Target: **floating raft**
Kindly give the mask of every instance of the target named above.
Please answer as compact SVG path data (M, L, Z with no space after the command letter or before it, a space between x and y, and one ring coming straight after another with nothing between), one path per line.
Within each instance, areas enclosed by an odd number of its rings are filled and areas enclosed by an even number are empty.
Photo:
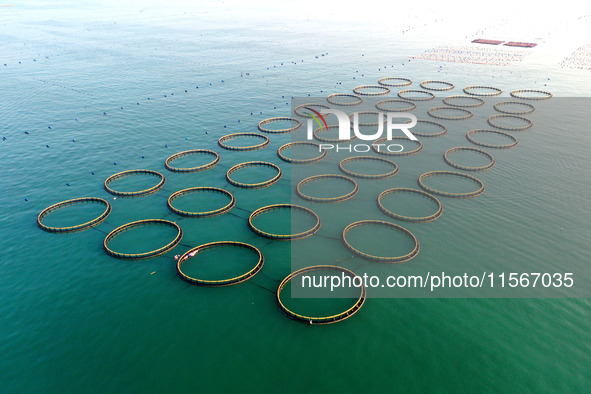
M532 48L538 45L536 44L538 43L519 42L509 41L510 42L505 42L501 40L480 39L476 39L471 41L472 43L483 44L494 45L498 45L502 44L505 46L517 47L528 48Z
M511 41L504 44L502 45L507 46L517 47L528 48L532 48L538 45L537 44L537 43L516 42Z
M485 44L494 45L498 45L503 43L505 41L499 40L480 39L476 39L470 42L474 43Z

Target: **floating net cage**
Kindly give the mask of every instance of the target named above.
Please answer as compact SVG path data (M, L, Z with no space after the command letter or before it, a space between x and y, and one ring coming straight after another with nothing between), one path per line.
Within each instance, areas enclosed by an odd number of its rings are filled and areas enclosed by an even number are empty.
M485 102L484 100L478 97L470 96L455 95L451 96L443 98L443 103L449 106L469 108L473 108L482 106Z
M96 226L105 220L111 212L112 209L110 204L104 199L93 197L82 197L63 201L52 205L44 209L37 217L37 225L42 229L49 232L70 232L81 231ZM78 205L86 205L88 204L98 204L104 206L104 211L96 217L79 224L64 226L53 226L44 224L44 219L51 214L66 208Z
M201 245L190 249L178 258L176 266L176 270L179 277L188 283L200 286L215 287L229 286L241 283L251 278L261 270L264 264L264 259L263 255L259 249L247 243L232 241L219 241ZM239 274L240 275L231 274L229 278L219 279L213 279L197 278L183 271L183 266L192 259L196 259L209 252L224 249L234 249L242 255L245 253L253 254L256 258L256 263L252 266L247 267L247 271ZM214 254L214 257L209 264L220 265L226 265L240 263L246 258L238 256L225 257Z
M455 147L446 151L443 156L446 163L451 166L458 169L468 171L481 171L486 170L490 168L495 164L495 160L493 156L489 153L481 149L470 147ZM453 161L450 157L453 153L457 153L458 152L472 152L484 157L489 161L485 164L477 166L470 166L457 163Z
M331 265L316 265L297 270L289 275L280 283L276 292L276 302L280 310L288 317L299 322L306 324L315 324L322 325L336 323L346 319L357 313L364 303L366 299L366 290L361 280L354 272L342 267ZM312 276L319 273L328 273L329 271L332 275L339 273L345 277L349 277L353 286L354 284L359 294L358 298L354 299L353 304L343 311L324 316L298 313L289 308L281 297L286 293L285 289L293 283L296 283L297 279L305 275ZM360 282L358 286L354 282ZM318 298L313 301L318 301Z
M358 95L373 96L380 96L389 94L391 90L389 88L382 85L362 85L354 88L353 92Z
M343 159L339 164L339 169L348 176L367 179L382 179L392 177L398 173L399 169L395 162L385 158L370 156L354 156ZM381 172L371 171L373 169L371 165L377 163L384 165L388 169L384 172L380 171ZM349 168L351 164L360 164L362 168L354 171ZM361 172L361 170L366 171L368 172Z
M355 106L360 105L363 101L363 99L357 95L353 94L343 93L336 93L328 96L327 101L331 104L339 106Z
M405 89L407 90L402 90L397 94L400 99L411 101L428 101L432 100L436 97L432 92L423 90L409 89Z
M386 77L378 80L378 84L389 87L400 87L409 86L412 84L412 80L408 79L409 78L397 77Z
M439 200L434 196L426 192L420 190L408 188L392 188L381 192L377 199L377 203L378 207L383 213L392 218L409 222L429 222L438 219L443 213L443 207ZM395 212L391 209L387 209L385 200L390 196L394 196L396 195L412 195L413 197L418 196L431 202L434 207L433 212L425 215L417 216L411 216ZM415 200L412 204L416 204Z
M284 161L295 164L309 164L317 162L325 158L327 154L326 150L322 149L320 145L316 143L308 141L301 141L297 142L291 142L281 146L277 152L279 158ZM301 152L293 152L303 147L312 148L312 154L308 155ZM291 155L286 154L291 151Z
M116 258L127 260L137 260L150 258L162 255L175 248L180 242L183 236L183 232L179 225L171 221L160 219L145 219L128 223L117 228L108 234L104 240L103 245L104 251L109 255ZM115 238L126 232L146 226L163 226L171 228L176 231L176 236L164 246L148 251L137 253L127 253L114 250L111 248L111 244Z
M418 119L416 124L411 131L413 135L421 137L438 137L442 136L448 132L447 128L442 124L438 122L428 120Z
M212 168L217 165L220 159L218 154L214 151L202 149L194 149L177 153L173 155L166 159L165 163L165 167L170 171L177 172L197 172L207 170ZM202 156L211 157L211 161L197 166L185 167L178 167L172 164L176 161L181 158L192 156Z
M382 263L400 263L408 261L412 259L418 255L420 249L418 240L410 231L399 225L390 222L377 220L362 220L350 224L342 231L342 241L349 250L356 255L369 260ZM394 230L401 233L411 240L413 245L411 251L398 255L383 255L373 251L364 251L358 246L354 246L351 240L351 233L355 230L365 228L373 228L386 228L390 230ZM378 235L383 235L382 230L378 233L374 231L370 232L367 238L374 241L381 241ZM389 244L394 243L391 237L388 237Z
M470 111L464 108L450 106L450 107L441 106L432 108L427 111L428 115L435 118L446 120L465 120L469 119L473 117L473 113Z
M382 111L393 112L410 112L416 108L416 104L410 101L401 99L386 99L388 100L383 100L376 103L376 108Z
M107 178L104 183L104 187L106 191L115 196L130 197L136 197L148 195L154 193L162 188L166 181L165 177L159 172L151 170L136 169L134 170L129 170L117 173ZM112 187L112 183L119 180L130 177L141 175L147 175L155 177L158 179L157 184L141 190L133 191L129 191L117 190Z
M519 115L528 114L534 112L536 108L532 104L524 102L512 101L504 101L493 104L493 108L498 112L511 115ZM517 109L510 109L511 106L518 107ZM521 107L521 109L518 108Z
M514 115L499 114L489 117L487 121L490 126L503 130L512 131L520 131L528 129L533 126L533 122L525 117ZM517 124L515 123L520 123L520 125L513 126L512 124ZM504 122L509 124L502 124L498 121Z
M309 177L299 182L296 188L297 195L304 200L321 203L333 203L345 201L350 199L356 195L359 189L356 181L349 177L343 175L333 174L322 174ZM316 192L321 194L320 196L307 194L308 192L303 192L304 187L309 188L311 184L316 184L318 189ZM350 190L342 194L334 195L335 191L340 194L340 188L334 185L347 184ZM337 183L332 183L329 181L337 181Z
M318 215L308 208L292 204L275 204L262 207L253 212L249 217L248 222L249 228L256 234L265 238L281 240L293 240L306 238L316 233L321 228L321 221ZM299 212L311 219L312 226L297 232L287 233L277 233L261 229L254 223L256 219L273 213L279 211L284 211L289 210L291 215L295 212Z
M420 83L420 87L424 89L435 91L447 91L455 89L455 85L451 83L446 81L436 80L427 80Z
M266 136L258 133L233 133L221 137L218 141L218 145L224 149L238 151L248 151L262 149L266 147L270 143L270 139ZM244 145L233 145L229 143L232 141L235 143L240 141L252 139L261 141L257 143L248 143Z
M510 134L502 131L497 130L485 129L475 129L470 131L466 134L466 138L472 143L479 146L498 149L507 149L516 146L518 142L517 138ZM508 139L510 142L503 144L496 143L478 140L476 135L485 136L492 136L496 137L501 136L501 138Z
M490 97L497 96L502 94L502 90L498 88L492 86L480 85L473 85L464 88L463 91L466 94L474 96Z
M280 168L276 165L272 163L268 162L260 161L252 161L238 164L232 167L227 171L226 178L229 183L235 186L243 188L249 188L254 189L267 187L272 185L276 183L282 176L282 172ZM266 180L257 182L250 183L242 182L235 180L232 176L237 172L248 168L252 168L257 167L270 168L275 170L276 174L270 178Z
M467 174L451 171L433 171L422 174L417 181L420 187L429 193L448 197L463 198L468 198L475 197L483 193L485 189L484 184L482 181L475 177ZM451 192L434 188L425 184L426 179L433 177L450 177L464 179L471 181L477 186L475 190L463 192Z
M258 129L263 132L270 133L280 134L285 133L290 133L295 131L300 128L302 124L300 120L290 117L274 117L261 121L258 125ZM288 122L292 125L288 127L274 129L267 126L277 123L286 123Z
M235 198L231 193L223 189L212 187L194 187L181 190L174 193L168 198L167 205L170 210L179 216L192 217L211 217L229 212L235 206ZM195 211L190 211L186 209L181 209L173 205L174 201L183 197L199 195L207 195L207 200L215 200L222 196L226 199L226 202L222 202L218 208Z
M510 92L510 95L515 98L523 99L528 100L543 100L552 98L553 96L551 93L546 91L533 89L520 89L518 90L514 90Z

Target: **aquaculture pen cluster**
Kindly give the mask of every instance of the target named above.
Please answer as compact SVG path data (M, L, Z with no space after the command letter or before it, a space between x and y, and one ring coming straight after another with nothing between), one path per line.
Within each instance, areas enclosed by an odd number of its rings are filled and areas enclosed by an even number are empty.
M419 59L461 63L482 64L501 66L506 66L513 63L522 61L529 53L527 50L516 50L502 49L497 47L493 48L489 48L469 46L441 46L426 50L422 55L412 56L412 58Z
M587 44L579 48L561 62L561 66L569 68L587 70L591 70L591 44Z
M445 152L443 159L450 167L466 172L444 171L431 171L423 174L416 180L420 189L392 188L382 191L376 198L377 207L386 217L407 222L430 222L443 216L443 205L435 196L462 198L476 197L484 192L485 186L481 180L466 173L491 169L495 162L493 155L481 148L469 147L455 147ZM263 269L264 254L254 246L247 243L219 240L194 247L178 257L175 270L180 278L191 284L210 287L234 285L250 279ZM368 260L383 263L403 263L419 255L420 248L418 239L403 226L383 220L363 220L351 223L342 230L341 237L343 246L354 254ZM400 171L395 162L385 157L354 156L340 161L338 167L344 175L330 174L317 174L300 181L295 188L296 195L304 201L335 203L354 198L360 188L353 178L378 179L393 177ZM111 231L104 239L103 246L105 253L118 259L137 260L158 256L173 250L183 239L183 229L175 221L148 218L125 224ZM529 128L534 124L522 115L534 112L534 106L526 101L552 98L549 92L525 89L511 91L512 100L496 103L493 108L499 113L489 117L488 122L494 129L473 129L466 134L467 140L477 146L502 149L511 148L517 144L517 138L502 130L517 131ZM261 207L251 212L246 224L255 235L273 240L297 240L314 236L322 226L321 217L311 209L291 203L281 203ZM113 208L107 201L94 197L83 197L57 203L46 208L38 215L37 224L44 231L64 233L85 230L101 224L111 213ZM204 251L223 247L235 248L245 253L252 253L257 256L257 262L246 272L235 277L219 280L211 280L193 277L183 272L183 265L191 258ZM230 212L237 202L231 192L217 187L191 187L174 192L166 201L169 210L180 217L198 218L220 215ZM252 151L267 148L273 134L292 133L302 127L302 121L291 115L264 119L258 125L259 131L265 134L251 132L227 134L218 139L218 145L225 150ZM385 228L399 232L411 240L413 247L409 252L396 256L381 256L352 245L347 236L352 230L369 226ZM113 174L105 180L103 186L108 193L125 198L146 196L160 190L166 181L166 177L155 169L133 169ZM282 292L289 282L304 273L324 270L335 271L354 277L355 273L339 266L322 265L308 267L290 274L279 285L275 293L276 302L281 311L290 318L309 324L327 324L343 320L355 314L366 301L366 289L361 285L359 297L347 311L329 316L307 316L291 311L281 299ZM460 121L473 117L470 108L481 106L486 97L498 96L503 92L496 87L476 85L464 88L465 96L448 96L443 101L447 106L430 108L427 114L433 118ZM226 174L226 181L239 188L261 189L268 187L279 181L283 174L276 164L264 161L245 161L230 168ZM114 250L111 246L112 241L124 232L143 226L164 226L172 229L175 234L167 244L156 249L139 253L130 253ZM173 154L163 161L163 167L170 172L192 173L210 170L220 162L220 153L204 149L192 149ZM329 95L325 102L346 107L361 104L366 96L387 95L394 86L406 87L413 83L408 78L389 77L380 79L376 85L355 86L352 93L337 93ZM420 89L405 89L397 93L399 99L386 99L378 102L375 108L382 110L393 104L400 104L405 112L417 107L412 101L430 101L436 96L430 91L449 91L455 86L447 81L429 80L419 84ZM255 218L280 210L289 210L309 217L312 224L303 231L284 234L267 231L254 223ZM105 207L105 211L91 221L67 227L57 227L44 224L45 219L54 212L78 204L99 204ZM317 142L290 142L280 146L277 152L278 158L292 165L307 164L323 160L328 154ZM406 193L418 198L425 198L434 204L434 212L424 216L413 217L394 212L383 205L383 197L397 193ZM221 196L229 201L218 208L204 211L186 211L175 207L174 202L180 196L207 192L211 196ZM318 197L307 194L302 189L306 185L324 182L330 178L348 183L351 189L344 194L330 197ZM467 179L475 184L475 189L468 192L452 192L440 190L428 185L426 180L433 177L449 177ZM112 184L117 180L138 175L153 177L155 184L142 190L130 191L117 190ZM232 178L235 172L254 167L266 167L275 173L263 182L245 183ZM446 134L447 128L440 123L431 120L419 119L414 134L423 137L439 137ZM489 162L483 166L471 167L455 163L450 156L457 151L469 151L486 157ZM358 161L374 161L388 166L390 170L377 174L367 174L349 169L350 164ZM318 155L309 159L296 159L287 155L285 151L299 146L309 146L317 150ZM177 159L194 156L206 157L209 161L204 165L182 167L174 164ZM500 135L509 138L509 144L492 144L478 141L478 134ZM414 150L397 152L374 151L380 155L401 156L417 154L423 149L420 141L408 141L418 145ZM519 127L510 127L498 122L505 118L515 118L525 124ZM237 146L230 143L246 136L260 142ZM343 140L322 138L318 128L313 134L318 141L344 142ZM435 132L421 132L421 125L435 127ZM301 111L300 105L294 115L303 118L311 116ZM290 123L290 127L273 128L274 124ZM459 114L451 116L442 115L446 111ZM323 102L308 105L326 106ZM369 115L375 115L374 111L364 111ZM378 124L366 121L366 125Z

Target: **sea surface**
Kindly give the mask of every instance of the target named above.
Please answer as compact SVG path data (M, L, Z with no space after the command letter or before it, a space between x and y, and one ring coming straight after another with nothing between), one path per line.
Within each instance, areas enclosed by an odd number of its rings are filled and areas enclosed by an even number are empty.
M10 393L71 392L179 392L238 391L249 392L356 391L379 392L588 392L591 388L591 306L589 302L591 215L588 117L591 71L561 67L562 59L587 42L591 25L583 9L520 17L495 9L487 23L469 8L380 9L376 2L356 10L311 3L283 5L201 2L16 2L0 9L0 257L0 391ZM286 318L275 305L275 292L280 281L293 270L291 258L296 243L311 257L307 265L336 263L350 257L338 238L346 223L340 215L355 201L322 206L322 227L317 235L293 244L258 237L246 225L250 213L265 205L292 202L294 187L304 174L277 158L277 148L291 141L290 134L270 134L267 148L249 152L223 150L216 144L221 135L257 131L257 123L270 117L291 115L293 97L323 97L332 93L350 93L357 85L374 84L382 77L404 77L413 80L413 90L425 79L450 80L456 87L417 109L417 117L427 119L426 110L469 85L490 85L502 89L504 99L512 89L543 89L555 94L531 115L535 127L514 134L520 141L514 149L494 151L496 166L477 176L485 182L486 194L466 201L441 197L445 216L432 223L407 225L422 243L418 257L394 268L397 274L447 270L451 272L513 271L575 272L578 287L546 297L541 293L450 294L448 299L416 294L399 298L377 293L349 320L326 326L304 325ZM248 282L216 289L191 285L177 277L175 256L201 244L224 240L245 242L260 248L265 260L262 270ZM118 260L105 254L102 242L110 231L129 222L149 218L175 221L183 230L183 240L173 251L155 258L137 261ZM471 123L453 123L446 138L423 138L424 153L395 160L401 171L383 185L390 187L416 187L417 176L429 170L450 170L441 157L446 148L470 145L464 136L470 128L488 128L482 120L495 113L489 101ZM469 46L472 38L539 42L523 60L504 66L411 59L436 46ZM53 203L84 196L100 197L111 203L112 211L105 221L90 230L67 234L44 233L36 224L37 214ZM209 218L182 218L168 210L166 199L177 190L199 186L222 188L234 194L236 205L229 213ZM185 263L186 273L214 280L242 274L256 265L257 256L215 249ZM167 180L158 192L138 198L115 197L104 190L103 181L117 172L138 168L159 171ZM228 184L225 173L236 164L253 160L271 161L283 171L281 180L268 188L250 190ZM166 245L177 232L166 226L148 226L124 232L109 245L122 253L141 253ZM208 171L174 174L163 167L169 156L188 149L208 149L217 152L221 161ZM66 226L86 221L103 212L99 204L85 204L61 210L46 217L47 225ZM277 233L311 225L304 218L291 223L289 212L256 218L255 225ZM212 194L215 200L185 196L173 202L180 210L215 209L228 203L227 196ZM359 201L370 207L355 219L386 219L375 206L374 195L363 196L375 183L360 181ZM127 191L149 188L159 180L144 174L115 181L112 186ZM235 172L237 182L259 182L275 175L270 167ZM319 313L348 306L341 298L330 305L293 300L295 306ZM391 270L352 258L341 265L383 275ZM405 214L418 215L433 208L392 198L384 204L406 206ZM210 157L178 158L178 166L205 165ZM338 174L336 155L319 167ZM432 187L465 188L433 179ZM468 164L474 159L457 152L453 159ZM362 234L351 235L356 245L368 245Z

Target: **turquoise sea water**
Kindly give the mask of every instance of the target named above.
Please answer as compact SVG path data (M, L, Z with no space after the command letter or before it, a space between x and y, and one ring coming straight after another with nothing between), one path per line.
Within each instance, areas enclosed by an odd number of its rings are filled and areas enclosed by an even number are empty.
M369 299L357 315L341 323L322 327L301 325L283 316L275 305L274 292L280 280L291 272L290 244L257 237L245 224L251 212L264 205L288 202L293 188L291 168L275 156L278 147L290 141L290 135L272 135L269 147L253 152L226 151L217 146L218 138L230 132L255 132L259 120L291 113L291 97L321 96L376 82L384 76L402 76L413 80L440 79L454 82L456 95L466 85L493 85L505 90L535 87L552 91L556 103L589 95L590 72L557 66L580 43L564 39L588 28L575 13L552 24L532 23L529 29L505 19L490 23L468 18L458 29L458 12L428 11L392 23L340 20L337 13L307 16L297 9L260 7L255 11L236 4L146 4L26 2L0 8L0 64L1 164L0 355L0 387L7 392L30 392L295 391L526 391L585 392L591 387L588 369L591 359L588 299ZM488 191L474 200L445 200L445 217L431 224L407 226L421 239L421 255L400 270L485 268L496 258L509 270L512 261L539 262L540 271L568 263L589 279L589 191L588 135L580 125L589 102L567 101L581 106L578 118L557 122L555 112L534 112L535 128L518 136L520 144L512 150L495 152L496 166L482 176ZM220 240L244 241L259 247L265 256L265 266L251 281L219 289L193 286L176 277L174 256L200 244ZM125 223L146 218L174 219L185 232L181 245L162 257L140 261L123 261L106 256L101 246L106 233ZM464 45L479 28L507 39L536 40L543 43L522 62L504 67L407 59L437 45ZM82 196L102 197L112 203L113 213L97 228L72 234L48 234L34 225L39 211L56 202ZM238 203L229 214L203 219L180 218L169 211L165 199L175 191L193 186L214 186L232 191ZM449 131L449 139L424 140L425 153L395 161L402 167L394 185L415 187L417 175L427 170L449 169L440 157L444 150L467 142L460 128ZM166 185L157 193L136 199L114 198L103 189L103 180L116 172L136 168L154 169L166 175ZM284 171L279 183L261 190L240 189L227 184L224 174L231 166L249 160L270 160ZM164 159L186 149L212 149L220 154L220 163L209 171L187 174L165 171ZM342 258L339 220L324 220L320 235L304 240L311 250L329 247L325 263ZM174 236L168 228L130 231L112 245L140 253L147 238L154 248ZM80 206L47 218L57 225L85 220L102 208L92 206L92 213ZM251 265L251 257L241 265L189 271L213 276L232 273ZM154 177L118 180L124 188L151 186ZM259 217L256 223L267 229L286 230L285 221ZM324 214L334 218L346 205L327 206ZM339 301L314 306L319 311L344 305ZM243 173L244 179L270 176L263 168L260 173ZM204 164L186 157L178 160L180 165ZM470 245L470 253L458 253L458 245ZM367 218L380 218L373 204ZM417 207L417 215L431 207Z

